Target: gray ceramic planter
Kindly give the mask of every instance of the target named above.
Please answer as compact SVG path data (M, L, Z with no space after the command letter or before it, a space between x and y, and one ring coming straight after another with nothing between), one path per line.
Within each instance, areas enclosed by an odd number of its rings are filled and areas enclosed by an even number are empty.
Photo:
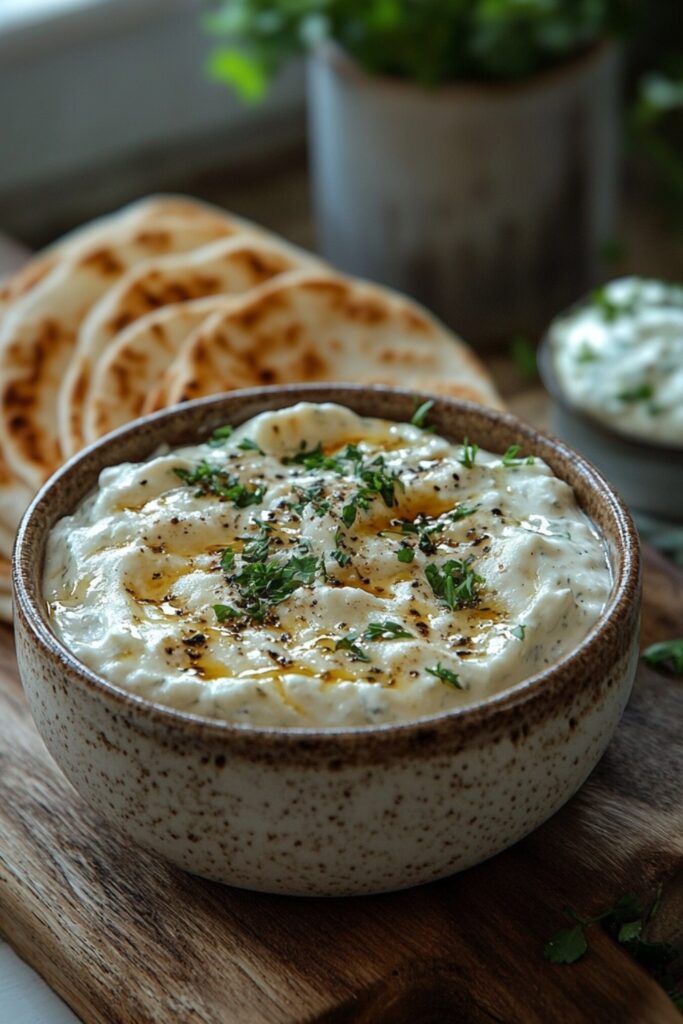
M368 75L336 46L328 43L313 54L309 67L310 144L318 238L323 255L341 270L385 283L416 296L470 341L508 340L513 331L540 331L555 313L591 286L599 269L601 248L614 236L619 154L619 63L616 48L606 43L532 78L507 84L460 83L430 91L404 80Z
M148 457L160 443L193 443L227 420L235 425L263 410L305 399L343 402L361 414L407 420L415 407L412 393L341 385L310 385L235 392L163 412L125 428L77 456L43 488L24 519L18 535L14 571L17 648L21 675L37 728L68 779L99 812L145 846L190 871L234 885L272 892L314 895L358 894L396 889L436 879L490 857L538 826L576 791L602 755L628 700L636 667L640 594L638 542L629 515L600 474L572 451L509 416L466 403L437 399L431 416L438 430L455 441L466 436L498 452L515 443L546 460L575 490L581 504L605 535L614 575L613 591L602 617L576 651L514 689L479 704L416 723L325 732L257 729L202 719L152 704L114 687L78 663L52 634L39 591L46 536L54 522L72 509L94 485L103 466Z

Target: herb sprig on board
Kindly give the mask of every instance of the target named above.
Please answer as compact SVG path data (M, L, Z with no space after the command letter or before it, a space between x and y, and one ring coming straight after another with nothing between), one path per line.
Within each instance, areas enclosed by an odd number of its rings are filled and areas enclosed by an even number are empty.
M590 928L599 924L643 966L655 977L679 1009L683 1010L683 990L669 972L669 966L682 952L671 944L664 942L652 942L643 938L646 926L652 920L659 908L660 898L659 892L648 910L634 893L626 893L611 906L592 917L584 918L571 907L564 907L564 914L574 922L572 926L559 930L544 946L543 955L546 960L554 964L567 965L575 963L585 955L589 948L588 934Z
M683 637L653 644L646 648L642 655L643 659L648 665L658 668L664 667L669 669L678 675L683 675Z

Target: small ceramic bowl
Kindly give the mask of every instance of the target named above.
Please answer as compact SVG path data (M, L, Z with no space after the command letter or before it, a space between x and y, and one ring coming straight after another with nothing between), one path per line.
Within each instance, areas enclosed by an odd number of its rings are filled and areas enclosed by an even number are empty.
M539 350L538 362L541 379L552 400L551 427L556 435L595 462L621 494L632 509L652 516L666 524L683 523L683 447L663 444L630 437L613 429L588 413L575 407L564 392L555 371L549 335L545 335Z
M316 895L363 894L397 889L441 878L493 855L537 827L575 793L602 755L629 697L636 668L640 594L638 540L629 514L600 473L569 449L510 416L464 402L436 399L430 418L439 432L457 442L465 436L497 452L515 444L542 458L575 489L580 504L605 536L615 582L607 607L584 641L561 661L510 690L475 705L411 723L329 731L261 729L205 719L160 706L113 686L78 662L51 631L40 591L46 538L55 521L72 511L95 485L102 467L147 457L161 444L194 444L226 421L236 425L260 412L304 400L340 402L361 414L405 421L412 415L416 396L406 391L345 385L306 385L235 392L162 412L120 430L77 456L48 482L29 509L18 534L14 566L15 624L20 673L38 730L65 775L103 817L125 830L134 840L191 872L242 887L277 893Z

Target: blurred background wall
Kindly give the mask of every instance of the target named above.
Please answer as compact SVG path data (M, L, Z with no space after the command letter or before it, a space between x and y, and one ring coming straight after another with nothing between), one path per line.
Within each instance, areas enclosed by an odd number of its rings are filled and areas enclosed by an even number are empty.
M301 146L304 136L304 87L302 66L291 66L259 107L248 106L204 73L209 43L200 26L200 5L193 0L1 0L0 15L0 227L32 244L41 244L71 225L144 192L177 187L195 174L218 168L238 170Z

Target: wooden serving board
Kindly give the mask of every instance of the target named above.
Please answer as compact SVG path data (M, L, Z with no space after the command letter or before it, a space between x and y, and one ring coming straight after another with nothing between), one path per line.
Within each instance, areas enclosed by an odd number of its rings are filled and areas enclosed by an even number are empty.
M84 804L50 759L33 726L18 682L10 631L3 630L0 641L0 930L88 1024L206 1024L315 1021L330 1024L430 1024L434 1022L529 1024L611 1024L680 1024L681 1017L656 982L598 927L591 930L591 951L575 966L554 966L543 961L542 944L565 923L561 909L566 902L587 915L607 906L628 889L650 899L662 885L662 907L651 926L651 939L683 940L683 683L641 667L634 695L609 750L587 784L565 809L528 839L485 864L445 881L394 895L353 899L315 900L257 895L192 878L128 843ZM647 552L643 643L683 634L683 577L652 552Z

